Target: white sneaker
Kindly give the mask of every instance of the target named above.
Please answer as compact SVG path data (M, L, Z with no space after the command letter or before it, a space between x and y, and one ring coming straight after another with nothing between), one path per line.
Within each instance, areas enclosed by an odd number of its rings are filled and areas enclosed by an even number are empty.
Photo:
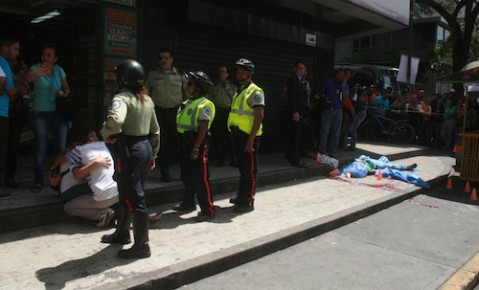
M109 208L108 208L104 210L103 210L102 214L101 214L99 223L97 223L96 227L105 227L109 225L115 217L116 213L113 209Z

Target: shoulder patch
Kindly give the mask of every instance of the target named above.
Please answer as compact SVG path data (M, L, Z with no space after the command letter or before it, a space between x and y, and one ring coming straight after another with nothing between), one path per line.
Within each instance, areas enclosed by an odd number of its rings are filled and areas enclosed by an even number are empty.
M264 96L259 92L255 92L253 97L254 97L255 102L258 103L258 104L263 102L264 98Z
M112 103L111 109L114 111L115 111L120 108L121 104L121 103L118 99L114 99Z
M203 109L204 114L209 115L211 115L211 108L207 106Z

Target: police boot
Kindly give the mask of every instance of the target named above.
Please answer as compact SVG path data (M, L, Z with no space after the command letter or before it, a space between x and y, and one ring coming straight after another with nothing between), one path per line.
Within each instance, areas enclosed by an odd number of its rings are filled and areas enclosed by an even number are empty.
M133 227L135 243L130 249L124 250L120 250L119 255L120 258L131 259L138 259L150 257L151 254L149 245L148 243L149 239L148 235L149 225L149 217L148 213L144 212L135 212L133 215Z
M124 207L120 207L118 215L117 227L114 233L110 235L104 235L101 239L101 243L118 244L128 244L131 242L129 230L130 220L131 213Z

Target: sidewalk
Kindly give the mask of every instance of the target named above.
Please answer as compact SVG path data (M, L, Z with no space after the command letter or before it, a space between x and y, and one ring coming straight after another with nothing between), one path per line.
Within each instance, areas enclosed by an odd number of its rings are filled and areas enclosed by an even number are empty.
M58 194L52 190L46 185L41 193L31 193L29 189L33 181L33 155L27 155L20 158L16 180L21 188L13 189L7 189L13 197L7 200L0 200L0 232L22 229L51 224L65 221L65 216L63 212L62 201ZM278 154L269 154L260 156L258 187L301 179L306 177L321 176L326 176L330 170L329 166L315 164L312 159L303 159L308 166L307 170L290 166L288 161ZM152 206L179 201L183 195L183 186L179 178L179 166L171 166L171 172L172 182L161 184L159 170L154 170L149 174L145 187L148 205ZM368 144L363 143L358 146L359 150L354 152L346 151L339 151L339 159L343 162L348 162L361 154L365 154L373 156L386 155L392 160L417 155L425 154L431 150L415 146L407 146L393 147L392 145ZM239 181L237 168L227 166L221 167L210 166L211 185L213 194L230 192L236 190Z
M217 219L206 223L195 223L195 213L179 215L170 210L172 204L150 207L151 211L163 211L164 215L160 222L152 226L150 232L151 258L134 261L121 260L115 256L120 246L99 243L100 236L113 230L99 230L91 223L82 222L69 218L63 223L4 233L0 237L4 262L0 267L0 289L124 289L136 287L143 289L171 289L260 257L343 225L392 205L419 193L419 188L403 182L388 179L378 180L371 175L366 178L342 181L325 178L318 173L330 171L324 166L319 166L308 160L310 167L306 169L291 168L282 157L266 156L260 158L260 184L255 203L255 211L242 215L233 214L228 199L235 193L236 168L212 168L213 187L226 193L215 196ZM453 158L440 156L424 156L422 148L410 147L394 147L366 144L359 144L362 150L341 155L340 159L344 162L364 153L372 156L383 155L405 159L395 161L404 164L417 163L419 170L415 173L427 181L437 181L449 173L454 162ZM52 193L45 192L35 197L24 189L16 192L8 204L2 201L0 205L1 213L25 210L20 208L19 199L34 208L54 206L58 203ZM172 199L164 196L182 186L176 180L167 186L156 182L154 173L147 185L149 202L152 196L158 196L157 201ZM42 197L50 201L45 202Z

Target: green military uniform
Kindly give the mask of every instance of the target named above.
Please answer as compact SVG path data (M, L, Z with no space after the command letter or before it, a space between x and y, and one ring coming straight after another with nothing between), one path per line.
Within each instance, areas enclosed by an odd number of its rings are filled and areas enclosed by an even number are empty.
M216 108L225 108L230 109L232 103L232 99L237 89L233 83L229 81L219 82L215 83L213 87L210 90L207 97L215 104Z
M178 70L178 69L174 67L169 71L156 70L149 73L145 83L145 87L149 92L152 99L155 105L161 108L176 108L182 103L183 99L183 87L185 83L186 85L186 80Z
M156 70L149 73L145 83L145 87L149 92L154 102L158 121L161 129L161 143L159 155L159 162L162 179L164 181L170 181L168 159L171 154L170 151L176 152L178 145L176 139L176 125L175 121L178 108L182 102L184 97L183 88L187 83L185 77L181 74L177 68L174 67L169 71ZM173 151L170 147L174 147Z
M160 141L159 137L160 129L154 110L154 105L150 97L146 97L145 101L141 101L132 93L126 89L122 89L119 93L114 96L112 101L112 105L108 113L107 118L101 133L104 138L121 133L128 136L148 136L152 147L152 154L155 159L159 151Z
M231 109L232 99L237 89L235 85L229 81L219 82L215 83L208 93L208 97L216 106L217 113L211 129L212 137L212 143L217 160L217 165L220 166L224 165L223 150L225 148L230 149L230 164L234 166L235 162L234 153L232 149L231 138L227 129L227 121L230 110Z

